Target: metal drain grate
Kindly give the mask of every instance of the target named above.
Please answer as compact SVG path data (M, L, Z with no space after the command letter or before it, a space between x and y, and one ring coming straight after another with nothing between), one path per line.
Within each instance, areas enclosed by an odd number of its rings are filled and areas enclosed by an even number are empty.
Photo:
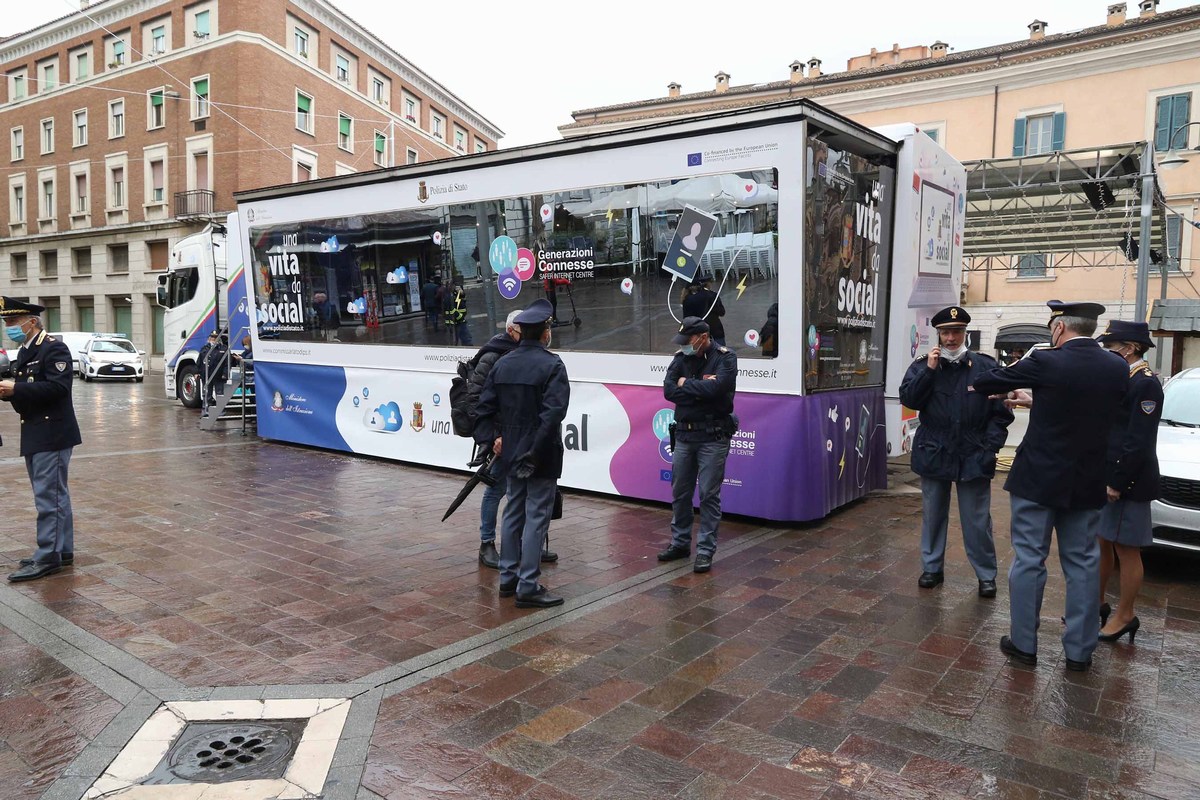
M191 723L181 733L145 784L186 783L217 783L240 780L281 778L287 770L307 723L306 719Z

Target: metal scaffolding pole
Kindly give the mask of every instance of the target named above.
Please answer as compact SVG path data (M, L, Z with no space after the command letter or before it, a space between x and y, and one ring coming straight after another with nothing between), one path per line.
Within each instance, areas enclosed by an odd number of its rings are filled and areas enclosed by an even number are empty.
M1153 141L1147 142L1142 154L1141 165L1141 200L1138 267L1136 286L1135 321L1148 321L1148 287L1153 213L1155 189L1154 158Z

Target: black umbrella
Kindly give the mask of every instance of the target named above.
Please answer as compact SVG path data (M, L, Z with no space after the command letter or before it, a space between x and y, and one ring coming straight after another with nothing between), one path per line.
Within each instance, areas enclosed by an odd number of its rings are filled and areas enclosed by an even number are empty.
M491 475L490 471L494 457L494 453L488 452L482 464L477 471L466 483L452 502L442 518L443 523L460 506L476 487L481 482L488 486L496 484L496 478Z

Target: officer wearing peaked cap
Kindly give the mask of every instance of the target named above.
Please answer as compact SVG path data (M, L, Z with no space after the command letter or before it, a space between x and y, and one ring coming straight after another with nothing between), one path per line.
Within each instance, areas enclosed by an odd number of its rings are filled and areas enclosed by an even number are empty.
M521 328L521 343L497 362L487 376L476 409L475 442L491 446L496 458L492 474L508 481L507 502L501 525L500 576L500 597L516 596L516 607L547 607L563 604L563 598L550 593L539 581L542 550L554 507L558 481L562 471L564 449L560 426L567 412L570 390L566 369L559 357L549 351L553 308L547 300L540 298L513 319Z
M73 448L82 442L71 399L73 359L67 346L44 332L39 316L44 310L42 306L0 296L0 316L3 320L7 337L21 346L14 365L12 378L0 381L0 399L10 403L21 418L21 454L24 458L32 486L37 513L36 549L32 557L21 561L20 568L7 577L12 582L33 580L53 574L74 563L73 516L67 483L69 463Z
M916 359L907 371L898 392L903 405L918 411L920 422L914 441L911 462L913 471L920 475L923 505L922 528L922 573L917 584L922 588L933 588L942 583L952 483L956 490L966 555L978 579L978 595L987 598L996 596L997 565L990 509L991 488L998 452L1007 439L1007 428L1015 417L1001 400L967 390L974 379L998 366L992 357L969 351L964 341L971 314L957 305L938 311L930 321L938 334L938 344L926 355Z
M731 439L739 425L733 412L738 360L733 352L712 340L709 326L701 317L684 317L673 342L681 346L668 367L664 382L664 396L676 406L671 432L673 497L670 545L656 556L661 562L690 557L694 512L692 498L699 483L700 523L693 572L708 573L716 549L718 528L721 517L720 495Z
M1134 614L1134 603L1142 582L1141 548L1152 545L1151 504L1159 495L1159 472L1156 448L1164 395L1162 386L1143 358L1154 345L1145 322L1113 320L1097 341L1104 347L1122 357L1128 365L1129 385L1108 441L1106 484L1108 502L1102 511L1098 532L1100 539L1100 589L1101 641L1115 641L1128 632L1132 643L1141 621ZM1120 564L1120 601L1111 620L1107 620L1109 608L1104 595L1117 560Z
M1089 669L1099 630L1099 550L1096 539L1101 510L1106 504L1106 443L1128 385L1128 367L1091 339L1104 306L1094 303L1048 301L1052 349L1039 350L1007 368L997 368L974 380L974 391L990 395L1005 392L1013 399L1018 389L1033 389L1029 425L1004 488L1010 493L1013 563L1009 571L1010 635L1002 637L999 648L1010 658L1026 664L1036 664L1037 636L1052 531L1057 534L1059 558L1066 582L1066 625L1062 640L1068 670L1083 671Z

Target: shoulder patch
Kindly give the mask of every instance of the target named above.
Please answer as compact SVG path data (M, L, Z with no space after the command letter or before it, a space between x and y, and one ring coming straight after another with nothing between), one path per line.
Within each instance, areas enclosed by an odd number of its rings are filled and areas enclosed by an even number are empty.
M66 362L58 361L54 365L57 371L61 373L66 371L67 367Z
M1157 407L1157 402L1152 400L1140 401L1140 407L1143 413L1147 415L1153 414Z
M718 351L722 353L728 353L731 351L725 346L718 346Z

